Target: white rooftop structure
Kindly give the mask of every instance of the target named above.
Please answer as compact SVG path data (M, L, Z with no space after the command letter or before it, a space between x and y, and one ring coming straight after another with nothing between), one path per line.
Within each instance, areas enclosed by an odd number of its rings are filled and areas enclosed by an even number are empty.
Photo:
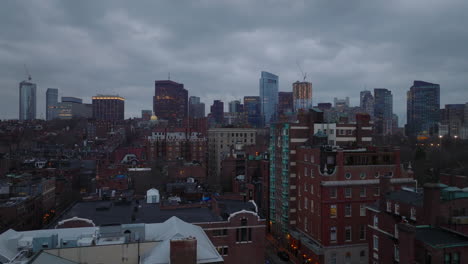
M159 203L160 201L160 194L158 190L154 188L150 189L149 189L146 194L147 203Z

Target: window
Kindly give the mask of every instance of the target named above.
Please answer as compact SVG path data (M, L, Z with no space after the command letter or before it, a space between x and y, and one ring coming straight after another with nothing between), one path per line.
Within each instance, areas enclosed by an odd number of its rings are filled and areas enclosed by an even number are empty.
M299 185L298 192L298 196L301 196L301 189Z
M394 245L394 257L396 261L399 261L399 249L398 245Z
M374 215L373 221L373 225L374 227L378 227L378 216L376 215Z
M330 130L330 134L334 134L334 129L330 129L329 132Z
M351 241L351 228L352 227L349 226L345 227L345 241Z
M349 135L352 135L352 130L347 130L347 134Z
M375 178L379 178L380 173L378 172L375 173Z
M304 209L308 209L308 202L307 197L304 197Z
M307 221L308 223L307 218L307 217L304 217L304 231L307 232L308 232L308 228Z
M337 189L335 188L330 188L330 198L336 198L337 196Z
M458 252L454 252L452 255L452 264L460 264L460 256Z
M314 157L315 156L311 155L310 160L311 163L314 163L315 161Z
M345 207L345 216L347 217L351 217L352 212L350 211L352 211L351 208L351 204L346 204Z
M366 238L366 227L365 225L361 225L360 227L359 234L359 239L361 240L365 240Z
M337 264L337 257L336 253L333 252L331 255L330 260L330 264Z
M347 198L351 198L352 196L352 189L350 188L345 188L345 197Z
M227 231L227 229L219 229L211 231L213 232L213 236L215 237L220 236L227 236L228 229Z
M367 178L366 177L366 173L365 172L361 172L360 174L360 178L363 179Z
M360 190L360 197L366 197L366 187L361 187Z
M413 206L410 210L410 219L415 220L416 220L416 210Z
M304 154L304 161L308 161L307 154Z
M337 216L337 205L330 205L330 217L332 218L336 218Z
M310 200L310 208L312 213L314 213L314 200Z
M241 228L237 228L236 237L236 241L239 242L245 242L252 241L251 236L252 238L252 232L251 228L248 228L245 227ZM247 226L247 219L243 218L245 219L241 219L241 226Z
M361 259L365 258L366 254L365 250L361 250L363 251L360 251L360 255Z
M308 176L308 172L307 167L304 167L304 176L307 177Z
M444 256L444 264L451 264L451 254L449 253L445 253Z
M375 188L374 196L379 196L380 194L380 188L378 187Z
M219 254L223 256L228 256L228 246L219 246L216 248Z
M399 237L398 227L396 223L394 226L394 235L397 240Z
M345 134L345 130L341 129L339 129L339 133L340 135L344 135Z
M366 216L366 205L364 204L360 204L360 216Z
M331 227L330 230L330 242L336 242L337 236L337 232L336 227Z
M373 238L373 249L376 251L380 250L379 249L379 240L378 236L374 235Z
M399 215L399 204L395 204L395 214L398 215Z
M347 172L345 175L345 178L349 180L349 178L350 180L352 176L351 173Z
M307 189L307 185L308 184L304 183L304 192L305 194L308 190Z
M386 210L387 212L391 212L391 201L387 201L386 204Z
M312 185L310 186L311 194L314 194L314 185Z
M351 264L351 254L350 252L346 252L345 257L345 264Z

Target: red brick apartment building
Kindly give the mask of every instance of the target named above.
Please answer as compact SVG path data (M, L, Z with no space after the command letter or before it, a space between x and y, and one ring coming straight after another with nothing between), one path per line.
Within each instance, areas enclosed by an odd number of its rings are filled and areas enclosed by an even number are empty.
M292 255L296 257L299 263L368 263L368 249L366 237L367 227L366 206L374 203L380 198L379 178L385 175L391 178L390 183L396 190L405 185L414 186L413 172L405 170L400 161L400 151L396 149L371 147L354 149L345 149L327 146L317 147L310 147L304 146L297 149L295 160L297 179L296 184L291 184L289 188L297 193L297 210L290 209L291 213L297 213L297 226L287 234L288 249Z
M468 192L455 187L450 187L440 183L428 183L424 185L423 191L405 188L400 190L392 190L387 178L382 178L380 183L383 195L378 203L368 207L368 227L367 238L369 242L369 263L418 263L431 264L435 263L454 264L468 263Z

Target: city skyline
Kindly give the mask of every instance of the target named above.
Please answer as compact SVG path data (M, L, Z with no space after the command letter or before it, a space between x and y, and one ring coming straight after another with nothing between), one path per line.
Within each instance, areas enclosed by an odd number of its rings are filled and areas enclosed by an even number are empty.
M441 84L441 105L466 102L468 98L460 98L458 93L464 89L466 63L459 60L467 51L460 46L447 47L436 43L462 43L465 29L459 26L465 21L463 3L444 4L426 3L423 7L417 2L408 3L404 2L380 5L373 3L363 7L349 3L337 5L333 3L312 4L301 2L291 4L276 2L264 8L271 12L281 12L282 16L274 19L243 12L248 8L254 10L262 5L256 3L238 2L234 3L218 2L213 5L222 10L221 15L226 19L220 21L214 12L206 8L205 2L184 11L180 3L161 8L157 3L133 7L117 4L58 3L46 1L40 4L9 2L3 7L1 28L5 33L0 49L3 58L0 76L2 119L18 118L18 110L14 103L18 101L17 84L26 77L23 64L28 66L33 82L37 83L37 118L45 118L45 92L48 87L59 87L63 95L81 97L89 104L92 96L98 93L121 95L127 99L126 118L139 116L141 109L151 109L152 83L156 80L166 79L170 71L172 79L185 84L190 95L200 96L207 105L217 99L227 102L256 94L251 92L258 86L258 73L263 70L279 74L279 91L289 91L292 83L303 79L297 61L308 75L307 81L314 83L314 103L329 102L335 97L351 97L351 105L358 105L360 90L384 87L394 92L395 113L400 117L400 125L406 123L406 99L404 95L415 79ZM190 12L198 23L191 24L192 19L170 19L164 15L175 11ZM211 34L198 34L190 46L185 44L190 32L204 29ZM92 12L85 20L79 20L74 9ZM14 13L25 13L32 17L29 21L15 17ZM426 24L420 21L438 21L447 17L454 18L446 22ZM229 22L240 15L245 19L237 24ZM327 22L327 30L319 30L323 25L320 20ZM344 14L337 19L330 18L337 13ZM369 27L364 36L360 27ZM425 12L413 12L421 8Z

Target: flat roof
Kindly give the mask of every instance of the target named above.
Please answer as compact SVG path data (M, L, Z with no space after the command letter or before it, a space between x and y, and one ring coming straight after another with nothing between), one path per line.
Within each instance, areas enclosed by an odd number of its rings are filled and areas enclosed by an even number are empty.
M468 237L452 232L440 228L422 227L418 227L416 230L416 239L421 241L435 248L459 247L464 246L468 246Z
M174 216L175 216L188 223L209 222L213 222L222 221L223 219L211 211L210 208L185 208L161 210L159 204L149 204L144 200L140 200L140 204L137 204L135 200L127 203L115 203L112 201L105 201L109 205L108 209L95 210L98 206L102 208L103 201L82 202L78 202L50 226L52 229L60 221L75 217L83 218L92 220L96 226L111 224L149 223L160 223L165 221ZM134 213L134 206L140 206L137 212ZM133 214L137 215L135 221L132 221L132 216Z

